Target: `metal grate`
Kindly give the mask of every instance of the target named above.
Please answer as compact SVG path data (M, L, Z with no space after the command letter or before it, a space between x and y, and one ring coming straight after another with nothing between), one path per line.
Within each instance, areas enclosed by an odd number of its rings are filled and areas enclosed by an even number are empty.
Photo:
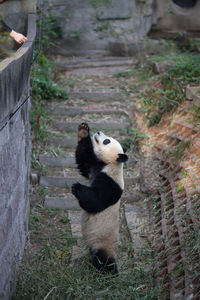
M193 118L193 114L186 109L178 113L176 118L172 122L169 128L159 135L159 144L156 144L157 155L160 165L160 169L159 173L161 180L161 187L159 191L159 195L155 201L153 209L154 222L154 245L158 253L158 259L157 270L159 281L163 285L163 289L167 294L167 299L185 299L186 295L190 299L200 299L200 202L200 127L191 121Z

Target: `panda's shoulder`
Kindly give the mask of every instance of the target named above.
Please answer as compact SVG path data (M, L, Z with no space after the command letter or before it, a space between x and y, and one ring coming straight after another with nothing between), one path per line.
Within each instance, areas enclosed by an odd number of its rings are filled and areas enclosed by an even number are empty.
M109 181L111 181L109 182L114 181L111 176L110 176L104 172L99 172L96 177L96 179L100 180L104 181L102 180Z
M121 189L117 182L115 182L113 178L104 172L99 172L96 176L93 182L93 186L99 186L99 185L107 187L109 186L110 189L119 189L117 190L121 191Z

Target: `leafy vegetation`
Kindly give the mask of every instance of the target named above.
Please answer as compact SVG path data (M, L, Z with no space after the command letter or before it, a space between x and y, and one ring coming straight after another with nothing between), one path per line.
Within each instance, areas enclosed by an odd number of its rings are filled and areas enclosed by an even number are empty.
M1 23L0 26L0 59L4 59L11 54L12 45L12 41L7 32L2 32ZM0 14L0 19L1 21L2 17Z
M182 160L184 156L185 149L189 148L190 144L190 142L188 141L181 141L176 145L164 151L163 154L166 160L170 160L171 164L175 166L176 166L178 162L180 162L181 158Z
M99 8L100 7L107 7L111 6L112 2L112 0L89 0L90 5L95 9Z
M90 264L86 258L79 260L78 264L73 264L73 267L68 266L69 262L69 252L66 250L61 250L48 246L46 246L38 257L33 257L32 260L33 266L29 264L23 274L20 287L25 292L22 294L19 289L13 300L18 299L28 300L31 299L45 299L45 296L49 295L48 299L60 300L61 299L89 299L111 299L135 299L139 300L150 299L148 300L158 299L158 287L147 292L145 291L153 279L152 275L139 266L130 269L121 274L117 277L105 276L95 274ZM35 273L33 274L33 268L35 269Z
M146 135L142 133L136 128L129 128L127 131L128 136L129 136L131 141L135 148L135 149L139 149L138 148L142 140L146 138Z
M149 64L145 64L144 67L138 67L122 72L117 73L115 77L124 82L125 85L121 87L125 91L132 101L135 101L135 94L139 100L137 104L144 113L146 117L148 127L158 124L164 114L169 112L173 109L177 108L180 103L185 100L185 88L188 84L192 84L196 85L200 83L200 57L198 54L190 53L178 53L174 54L168 54L160 56L156 55L150 56L147 60L158 62L169 60L173 62L172 66L164 73L157 75L153 74ZM198 119L198 111L195 107L197 114Z
M193 123L198 124L199 124L200 120L200 107L193 105L192 104L189 108L189 110L193 111L193 114L194 118Z
M124 77L124 78L133 76L135 72L133 71L135 70L126 70L128 71L123 71L119 72L114 75L116 78Z
M45 142L48 136L47 131L46 121L48 118L47 102L56 100L61 99L68 99L68 91L57 84L53 80L54 73L52 65L47 57L42 52L37 56L37 60L34 64L31 71L32 98L31 122L32 130L35 139L41 141Z
M149 85L142 91L141 96L141 102L142 108L145 113L149 127L159 123L163 115L173 109L178 107L178 104L182 102L185 98L185 88L187 84L198 84L200 81L200 59L199 55L184 53L186 54L180 54L175 56L171 56L171 60L175 62L165 73L158 76L154 76L151 80ZM159 56L155 57L152 57L152 60L159 60ZM162 57L162 61L166 58Z
M50 49L52 49L52 47L56 46L58 42L58 40L62 35L61 28L59 25L59 19L56 15L52 13L50 9L45 8L45 5L47 1L44 1L42 5L41 10L38 9L38 15L40 16L37 22L37 26L39 30L39 34L37 39L36 42L36 48L37 48L41 47L43 52L45 53L49 53Z
M54 69L52 64L46 53L48 52L49 48L56 45L56 40L61 36L61 32L58 23L58 17L47 11L46 15L41 11L39 11L40 17L38 24L40 34L36 41L36 46L34 52L34 63L32 67L31 74L32 98L31 123L34 139L38 141L45 142L48 137L46 121L48 118L47 102L56 100L61 99L68 99L68 91L60 85L53 80L57 78L57 73Z
M45 299L45 297L52 300L61 299L100 299L133 299L141 300L146 299L150 300L157 299L160 295L160 288L157 284L155 288L154 276L153 251L150 246L142 250L141 253L133 257L133 246L126 232L125 226L121 223L121 233L122 239L120 245L120 259L121 261L120 272L118 276L108 275L104 275L96 273L87 255L78 260L70 263L72 247L76 241L70 234L70 229L69 220L66 212L59 210L48 209L48 211L37 205L31 214L30 221L30 228L32 240L32 247L28 248L27 258L25 255L23 264L20 271L20 276L17 289L15 294L13 300ZM44 221L50 228L44 226L41 228L40 222ZM52 228L57 219L58 228ZM40 234L40 238L38 246L38 234ZM48 234L48 230L51 230L51 234Z

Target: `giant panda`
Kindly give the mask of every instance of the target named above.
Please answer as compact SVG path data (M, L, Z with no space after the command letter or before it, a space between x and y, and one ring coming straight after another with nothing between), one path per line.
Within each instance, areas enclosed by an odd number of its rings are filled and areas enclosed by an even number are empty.
M78 143L75 154L76 158L76 162L80 173L90 181L90 186L83 185L78 182L72 185L72 194L78 199L80 207L83 209L82 222L82 230L83 236L90 251L94 267L100 272L118 273L118 269L115 254L115 248L119 238L119 214L120 198L124 189L123 168L123 163L127 161L128 157L119 142L113 138L106 136L103 132L99 131L90 138L89 127L87 123L81 123L78 128Z

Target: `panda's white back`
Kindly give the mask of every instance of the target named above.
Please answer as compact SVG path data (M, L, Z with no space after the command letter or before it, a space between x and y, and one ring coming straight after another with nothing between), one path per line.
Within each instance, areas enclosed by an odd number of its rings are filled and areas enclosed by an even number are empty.
M98 249L102 248L106 250L108 255L114 255L115 251L115 246L119 239L119 212L120 200L112 206L110 206L103 211L99 213L94 214L90 214L84 211L82 215L82 230L83 236L86 242L88 247L94 249Z

